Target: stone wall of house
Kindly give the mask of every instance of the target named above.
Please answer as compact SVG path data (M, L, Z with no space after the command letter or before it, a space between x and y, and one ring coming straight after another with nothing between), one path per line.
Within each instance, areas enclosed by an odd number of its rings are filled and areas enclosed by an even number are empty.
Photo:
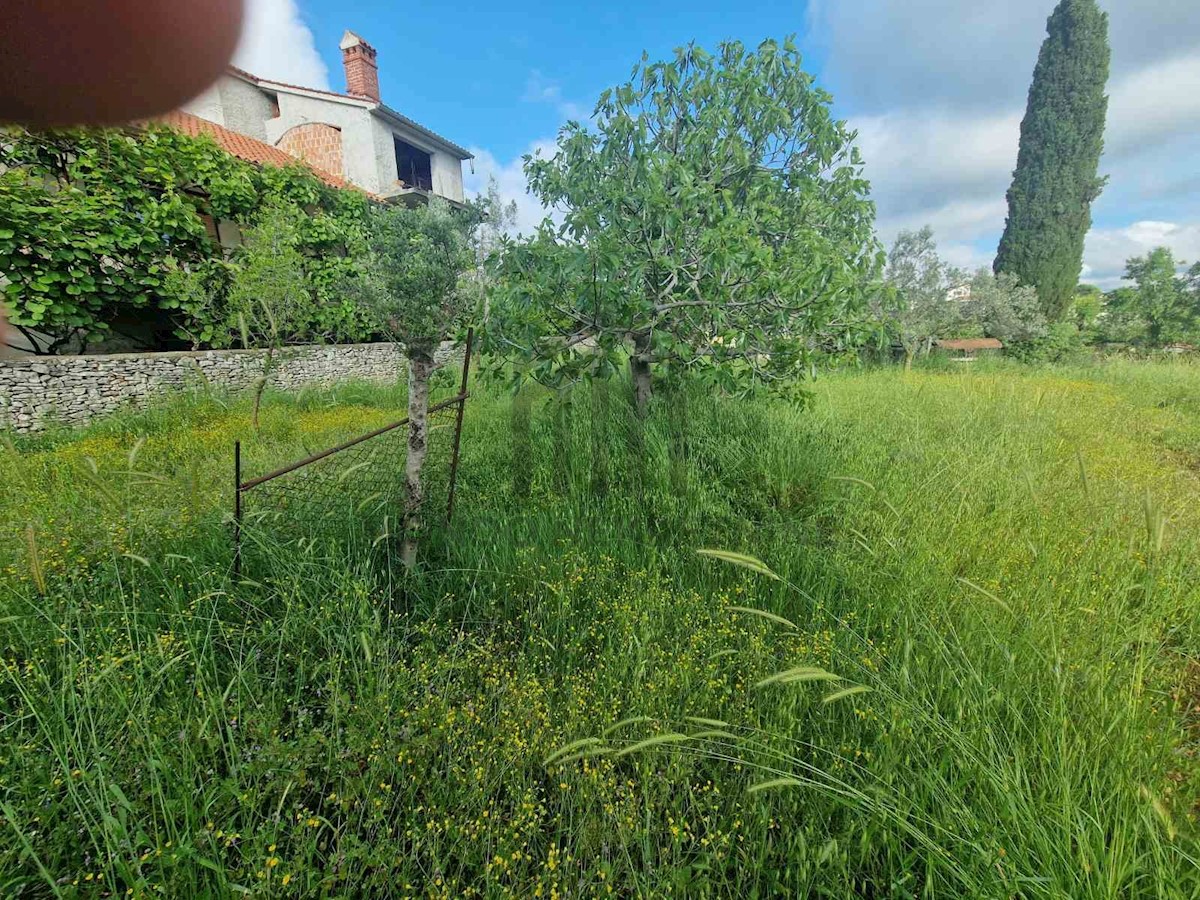
M123 407L143 404L152 398L208 385L237 389L252 384L259 375L263 350L213 350L209 351L42 357L34 356L0 360L0 425L24 434L40 430L52 423L80 425ZM289 348L272 378L272 386L286 389L356 379L395 381L407 370L401 349L390 343ZM439 362L462 357L449 342L438 353Z

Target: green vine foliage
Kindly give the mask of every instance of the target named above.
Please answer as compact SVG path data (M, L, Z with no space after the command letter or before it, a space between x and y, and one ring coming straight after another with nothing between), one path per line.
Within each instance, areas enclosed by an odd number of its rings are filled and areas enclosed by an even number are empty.
M316 296L312 318L301 331L303 341L357 341L371 333L367 317L337 289L355 276L365 248L368 198L360 192L329 187L301 164L285 168L259 167L231 156L206 137L190 137L160 124L132 128L85 131L32 132L7 128L0 136L0 280L13 325L51 337L38 348L53 353L75 339L86 341L104 338L115 323L153 315L165 322L168 335L205 347L213 335L220 302L195 303L194 294L177 290L179 270L202 272L217 293L228 283L226 253L209 238L201 214L249 225L267 203L280 202L306 211L297 245Z

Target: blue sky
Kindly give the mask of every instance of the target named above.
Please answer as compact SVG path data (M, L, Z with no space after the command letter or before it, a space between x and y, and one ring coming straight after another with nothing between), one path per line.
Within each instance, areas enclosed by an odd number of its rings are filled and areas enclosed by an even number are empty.
M1004 196L1016 155L1017 132L1030 76L1053 0L811 0L807 2L650 4L611 0L607 3L406 5L378 0L249 0L249 18L238 63L261 75L339 90L345 86L337 43L344 29L354 29L377 48L383 101L477 153L468 189L479 189L493 175L504 193L518 200L526 228L544 213L525 193L519 157L530 150L550 150L557 128L569 117L586 116L601 89L624 80L643 50L658 59L689 39L710 46L727 37L755 43L764 37L797 34L809 68L835 96L835 111L858 129L878 207L878 236L889 243L898 229L932 223L945 256L963 267L989 264L1004 220ZM1094 208L1095 224L1085 252L1085 277L1107 287L1118 283L1124 259L1165 243L1187 260L1200 259L1200 4L1194 0L1100 0L1109 13L1113 54L1107 151L1101 166L1111 183Z
M658 58L690 39L709 45L730 37L756 43L765 37L804 31L806 3L776 3L757 10L728 3L702 3L672 8L650 4L599 2L565 4L556 9L549 3L466 3L453 7L413 4L400 15L397 3L380 0L355 0L346 4L327 0L299 0L299 14L310 28L333 89L342 89L341 57L336 44L347 27L359 33L378 49L381 91L386 102L465 145L484 146L498 158L508 159L525 151L533 139L553 134L567 113L588 113L599 91L625 78L643 50Z

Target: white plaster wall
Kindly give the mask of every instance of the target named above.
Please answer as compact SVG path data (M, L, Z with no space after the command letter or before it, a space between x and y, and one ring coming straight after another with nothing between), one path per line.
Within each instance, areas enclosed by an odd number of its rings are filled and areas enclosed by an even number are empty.
M298 125L309 123L325 123L341 129L344 176L353 183L371 192L380 193L384 188L380 181L374 137L373 118L365 107L280 92L279 97L280 117L266 121L265 141L276 145L285 132Z
M265 123L273 116L272 100L260 89L240 79L229 76L225 76L218 81L224 112L224 126L234 131L265 141L266 137Z
M441 151L433 153L431 167L434 192L453 201L464 202L464 197L462 174L462 163L457 157Z
M379 175L380 187L376 193L385 194L398 188L399 179L396 160L392 129L376 116L371 116L371 123L376 169Z
M237 132L266 141L265 123L273 114L270 98L260 89L234 76L224 75L214 85L182 107L184 111Z
M224 119L220 88L220 82L229 76L223 76L220 80L212 85L201 94L182 106L182 110L203 119L224 126Z

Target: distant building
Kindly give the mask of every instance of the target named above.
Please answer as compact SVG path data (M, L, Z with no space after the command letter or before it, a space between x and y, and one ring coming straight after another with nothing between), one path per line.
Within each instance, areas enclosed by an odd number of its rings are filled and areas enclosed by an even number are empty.
M183 107L183 112L273 147L282 153L309 163L315 170L341 178L382 199L399 201L410 205L427 202L429 196L440 196L454 204L464 203L462 161L473 158L470 152L381 102L375 49L359 36L347 30L340 43L347 86L345 93L309 88L263 78L232 66L212 87Z
M990 353L1002 350L1004 346L1000 340L995 338L974 338L972 339L952 339L938 340L935 345L940 349L950 354L952 358L962 360L973 360L979 352Z
M964 302L969 301L972 295L972 291L970 282L965 282L948 289L946 293L946 299L951 301Z

